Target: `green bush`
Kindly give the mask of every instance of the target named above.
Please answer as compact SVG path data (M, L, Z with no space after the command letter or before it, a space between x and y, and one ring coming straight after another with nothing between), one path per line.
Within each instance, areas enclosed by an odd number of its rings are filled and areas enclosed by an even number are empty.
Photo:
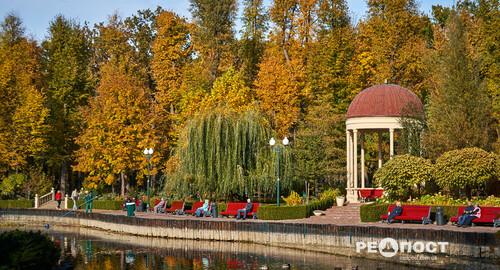
M496 180L498 185L500 171L497 173L498 160L498 156L478 148L464 148L447 152L438 158L434 167L434 173L437 184L443 189L451 194L458 195L464 192L469 196L475 191L479 189L484 189L487 183Z
M0 234L0 262L0 270L7 269L52 269L56 264L60 256L60 251L48 237L38 232L26 232L17 230L13 231L4 232Z
M335 200L337 196L342 196L344 195L341 190L337 188L335 189L334 189L331 188L324 191L320 194L320 200L328 200L330 199Z
M382 186L389 199L398 199L405 200L411 197L417 197L421 194L426 183L430 183L432 179L432 165L430 161L423 158L412 156L407 154L394 157L376 172L374 176L376 184Z
M306 205L292 206L285 206L267 205L263 205L259 207L257 215L259 219L266 220L276 220L295 219L299 219L306 218L308 209Z
M387 213L388 208L389 204L379 204L375 203L373 204L369 204L361 205L360 210L360 214L361 222L375 222L380 221L380 216Z
M315 200L311 202L307 205L307 215L306 217L312 216L314 210L325 210L333 206L335 199L331 198L327 198L329 199L319 200Z
M0 208L30 208L34 207L34 201L32 200L0 200Z

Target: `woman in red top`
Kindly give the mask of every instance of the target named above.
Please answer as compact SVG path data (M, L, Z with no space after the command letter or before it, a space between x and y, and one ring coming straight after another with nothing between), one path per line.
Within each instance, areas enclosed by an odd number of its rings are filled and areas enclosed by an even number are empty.
M55 195L55 199L57 202L57 209L60 209L61 199L62 201L62 195L60 191L58 190Z

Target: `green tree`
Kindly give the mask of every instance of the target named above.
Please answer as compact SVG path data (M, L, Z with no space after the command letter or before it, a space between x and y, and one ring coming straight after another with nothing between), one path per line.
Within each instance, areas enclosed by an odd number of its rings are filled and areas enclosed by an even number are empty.
M498 169L499 159L497 155L490 153L478 148L463 148L463 149L448 151L438 158L435 165L434 174L438 185L447 192L457 197L460 195L465 195L469 197L475 194L480 195L490 183L492 187L499 184L499 173Z
M189 122L183 134L185 143L178 150L178 172L167 178L170 182L167 183L168 191L175 192L180 195L179 190L193 194L196 190L205 196L213 198L226 198L231 195L237 194L242 195L251 195L257 192L271 193L274 189L275 182L271 151L267 145L267 142L271 136L271 131L261 115L251 112L236 114L213 111L200 115ZM284 186L287 187L291 181L290 177L285 177ZM284 168L283 175L289 175Z
M334 113L330 105L326 104L310 106L307 113L299 124L298 129L293 144L294 174L298 181L307 181L314 190L316 195L322 190L328 187L335 186L343 186L345 179L345 137L345 131L343 127L340 123L344 122L342 116Z
M79 133L79 121L78 108L87 104L87 100L93 91L93 85L90 76L91 40L87 29L60 15L51 22L49 29L49 37L42 43L43 49L45 82L47 86L48 101L50 109L50 122L51 126L50 137L49 164L54 168L60 168L60 185L63 193L67 190L71 174L70 165L73 159L74 152L77 148L74 140Z
M258 64L260 63L264 50L264 43L265 33L267 30L267 21L268 19L263 6L263 0L249 0L245 2L242 20L243 24L242 39L240 42L240 50L239 55L241 63L241 70L243 71L243 75L248 85L251 85L255 79L258 71Z
M442 50L437 52L435 67L435 79L436 85L431 94L427 115L429 129L425 138L426 152L434 158L447 151L467 147L479 147L490 150L491 143L488 135L491 118L491 104L483 80L480 75L477 64L469 56L466 42L467 36L462 19L455 12L451 15L448 25L448 35L449 39Z
M406 154L397 156L388 161L384 166L377 170L374 176L375 183L383 188L389 198L394 199L405 200L409 198L415 198L421 196L426 185L431 185L433 177L433 168L430 160Z
M237 2L234 0L221 0L217 1L205 0L190 0L190 10L196 25L193 32L194 48L200 58L208 76L208 80L212 83L219 75L232 65L233 61L233 56L232 51L234 44L234 33L233 28L237 10Z

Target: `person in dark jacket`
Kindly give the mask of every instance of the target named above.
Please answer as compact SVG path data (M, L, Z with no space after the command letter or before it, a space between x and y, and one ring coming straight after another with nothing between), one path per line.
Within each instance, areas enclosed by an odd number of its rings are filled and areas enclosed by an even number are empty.
M474 208L474 207L471 201L468 201L467 203L467 207L465 208L463 213L458 219L457 225L462 224L463 224L465 218L467 218L473 212Z
M402 210L401 202L400 201L396 201L396 206L393 210L393 211L389 213L387 220L388 225L389 224L393 222L395 217L398 216L400 216L402 213L403 208Z
M476 203L473 208L467 215L467 216L462 219L461 222L459 220L458 227L468 227L472 225L472 221L477 218L480 218L481 216L481 209L477 203Z
M247 215L247 214L251 212L253 207L253 204L252 204L250 199L247 199L247 203L244 209L239 209L237 212L237 219L243 218L241 219L245 220Z

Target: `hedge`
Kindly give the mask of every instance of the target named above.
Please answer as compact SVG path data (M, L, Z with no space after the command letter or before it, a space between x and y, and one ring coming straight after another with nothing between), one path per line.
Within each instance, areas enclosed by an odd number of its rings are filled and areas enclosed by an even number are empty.
M380 221L380 216L383 214L387 213L388 208L389 204L380 204L372 203L374 204L369 204L361 205L360 210L360 214L361 222L375 222Z
M20 200L0 200L0 208L30 208L34 207L34 202L33 200L29 200L24 199Z
M295 219L299 219L306 218L308 209L306 205L292 206L287 206L265 205L260 205L257 215L258 218L264 220L274 220Z
M314 210L325 210L333 206L335 200L331 198L323 200L315 200L311 202L307 205L307 215L306 217L312 216Z
M329 208L333 205L334 201L333 199L329 199L325 200L317 200L313 201L307 205L289 206L280 206L280 207L273 205L261 205L258 211L257 215L259 219L268 220L273 220L296 219L301 219L306 218L313 215L313 210L325 210Z
M380 216L387 213L388 207L391 204L379 204L376 203L372 204L368 204L360 206L360 217L362 222L375 222L380 221ZM445 220L448 221L452 216L456 216L458 213L458 206L448 206L431 205L431 220L435 221L435 214L438 207L442 207L444 215Z
M123 205L123 201L109 200L94 200L93 205L93 209L110 210L122 210ZM85 209L85 206L83 198L76 203L81 207L79 208ZM69 199L68 202L68 209L72 209L73 205L73 200Z

